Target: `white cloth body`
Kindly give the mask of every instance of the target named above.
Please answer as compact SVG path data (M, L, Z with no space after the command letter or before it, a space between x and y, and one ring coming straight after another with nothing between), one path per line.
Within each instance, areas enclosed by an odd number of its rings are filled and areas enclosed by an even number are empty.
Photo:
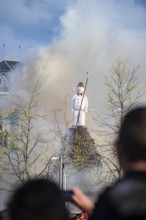
M86 95L75 95L72 99L72 103L73 119L73 125L76 126L85 126L86 119L85 115L88 110L88 100ZM81 110L80 108L81 105Z

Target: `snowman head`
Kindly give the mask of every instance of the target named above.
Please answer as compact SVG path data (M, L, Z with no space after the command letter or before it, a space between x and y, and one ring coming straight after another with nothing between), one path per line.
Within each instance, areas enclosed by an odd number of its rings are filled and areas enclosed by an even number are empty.
M84 92L84 84L81 82L79 82L77 86L77 93L81 94L82 93Z

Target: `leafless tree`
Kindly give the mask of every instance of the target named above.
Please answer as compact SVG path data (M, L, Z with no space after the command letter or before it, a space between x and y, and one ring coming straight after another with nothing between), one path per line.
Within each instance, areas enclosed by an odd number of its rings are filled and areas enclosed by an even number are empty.
M48 176L49 168L51 161L52 156L54 156L54 142L55 138L54 133L50 127L49 129L49 121L47 122L48 124L44 129L43 125L46 124L47 119L47 115L41 113L40 108L40 88L39 81L37 81L29 97L20 97L19 95L15 95L15 96L11 102L11 109L4 113L6 118L12 117L12 122L10 127L7 131L7 134L2 133L2 140L4 140L6 134L7 135L6 140L7 143L1 142L1 151L3 158L1 162L1 170L3 170L3 179L6 183L6 179L13 183L23 183L31 178L38 178L41 176ZM17 115L17 121L15 116Z
M101 156L104 161L106 161L106 164L109 168L110 172L112 172L114 178L119 178L122 173L121 169L118 165L115 156L115 151L113 145L115 139L120 127L123 117L127 111L139 103L140 99L144 95L145 91L144 85L140 77L139 67L138 65L132 68L128 68L128 63L118 59L115 63L109 70L105 77L106 95L106 103L105 107L106 109L106 113L98 116L96 119L100 125L102 129L98 131L98 135L102 136L104 143L100 146Z

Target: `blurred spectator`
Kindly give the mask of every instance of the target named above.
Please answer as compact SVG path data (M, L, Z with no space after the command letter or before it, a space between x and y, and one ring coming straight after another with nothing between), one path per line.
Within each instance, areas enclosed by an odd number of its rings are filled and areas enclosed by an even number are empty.
M2 213L0 211L0 220L3 220Z
M36 180L32 180L27 182L22 186L17 189L14 194L11 198L9 204L8 202L8 207L10 218L12 220L69 220L69 216L65 206L65 202L62 196L62 194L60 190L56 184L48 180L44 179L40 179Z
M113 185L105 190L100 196L97 202L95 208L92 201L78 188L73 188L73 193L72 200L81 208L87 211L91 215L90 220L129 220L127 219L134 220L146 219L146 106L138 107L129 112L125 117L122 122L117 139L115 145L120 165L123 169L124 175L121 180L119 180Z
M2 220L9 220L9 216L8 211L9 210L5 209L0 212L0 213Z

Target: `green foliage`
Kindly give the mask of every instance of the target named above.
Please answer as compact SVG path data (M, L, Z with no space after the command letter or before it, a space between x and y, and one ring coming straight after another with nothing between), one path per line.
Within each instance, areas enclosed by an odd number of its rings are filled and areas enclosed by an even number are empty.
M97 152L95 143L93 139L91 137L89 133L85 127L77 127L72 129L72 134L70 138L70 143L71 151L70 155L72 162L73 166L78 169L80 169L90 167L96 164L96 165L99 164L99 156Z

